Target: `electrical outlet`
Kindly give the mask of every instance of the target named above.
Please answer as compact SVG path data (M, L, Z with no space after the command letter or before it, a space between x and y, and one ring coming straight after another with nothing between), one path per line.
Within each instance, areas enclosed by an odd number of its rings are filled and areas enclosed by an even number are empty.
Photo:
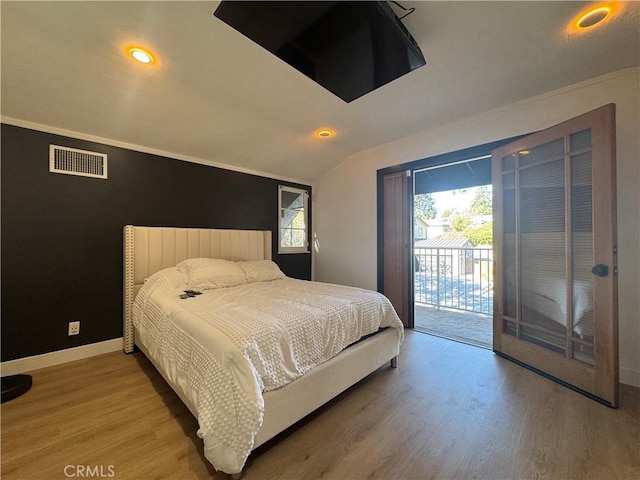
M74 335L78 335L80 331L80 321L73 321L68 323L68 335L70 336Z

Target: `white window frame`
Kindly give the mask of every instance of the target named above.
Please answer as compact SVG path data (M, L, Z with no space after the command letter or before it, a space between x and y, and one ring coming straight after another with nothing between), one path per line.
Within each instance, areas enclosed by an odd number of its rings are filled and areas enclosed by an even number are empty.
M278 254L303 253L309 253L309 242L308 233L309 227L308 222L309 192L306 190L283 185L279 185L278 194ZM304 222L305 226L304 231L304 246L296 247L282 246L282 234L283 228L289 228L291 227L281 225L283 207L282 204L282 193L284 192L295 193L303 196L303 204Z

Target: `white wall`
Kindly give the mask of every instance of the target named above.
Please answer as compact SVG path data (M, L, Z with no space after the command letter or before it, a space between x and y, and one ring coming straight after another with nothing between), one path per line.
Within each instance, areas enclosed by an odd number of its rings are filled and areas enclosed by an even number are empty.
M376 173L379 169L543 129L609 103L616 103L618 199L620 375L623 383L640 386L640 139L640 68L632 68L593 79L453 123L352 155L317 182L314 186L314 232L317 242L314 263L314 280L376 289L377 277Z

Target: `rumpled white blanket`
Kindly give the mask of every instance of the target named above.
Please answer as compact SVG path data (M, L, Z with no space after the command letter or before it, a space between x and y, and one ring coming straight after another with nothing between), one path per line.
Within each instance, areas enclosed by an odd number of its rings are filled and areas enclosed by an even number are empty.
M402 324L388 299L379 293L362 289L286 278L269 282L259 282L205 291L202 295L182 300L178 296L186 288L183 276L174 267L154 274L141 289L134 302L133 317L139 339L173 386L189 399L196 411L200 427L197 433L204 441L205 457L219 470L231 474L240 472L252 449L255 436L262 423L264 408L262 393L282 387L329 359L362 337L384 327L402 328Z

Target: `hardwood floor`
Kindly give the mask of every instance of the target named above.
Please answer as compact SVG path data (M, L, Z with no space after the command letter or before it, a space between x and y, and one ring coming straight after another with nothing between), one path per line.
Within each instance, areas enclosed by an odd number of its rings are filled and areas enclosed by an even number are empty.
M385 366L297 425L253 453L245 470L244 479L503 479L640 479L640 389L622 386L620 409L612 410L494 355L489 351L408 330L397 370ZM88 478L189 480L227 477L215 472L203 456L201 440L196 436L197 422L141 353L127 355L118 352L32 372L34 384L27 394L1 405L2 450L1 473L4 480Z

